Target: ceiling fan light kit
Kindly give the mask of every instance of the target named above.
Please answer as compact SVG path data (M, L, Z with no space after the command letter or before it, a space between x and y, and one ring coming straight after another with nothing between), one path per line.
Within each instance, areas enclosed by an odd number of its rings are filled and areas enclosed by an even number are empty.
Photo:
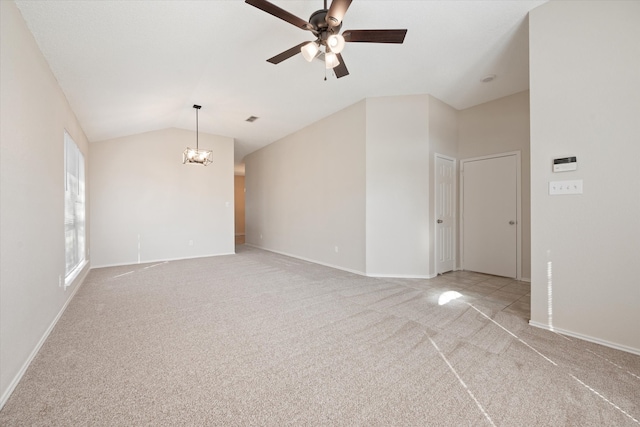
M341 54L346 43L353 42L384 43L403 44L407 29L389 30L347 30L340 35L343 18L353 0L333 0L327 9L327 0L324 0L324 9L315 11L310 17L308 22L275 5L266 0L244 0L249 4L291 24L305 31L310 31L318 38L314 41L301 43L267 60L273 64L277 64L299 53L309 62L322 54L320 47L324 46L325 69L333 69L337 78L343 77L349 74Z
M343 36L339 34L335 34L330 36L327 38L327 45L331 50L333 52L337 54L337 53L341 53L344 48L345 44L345 40Z
M304 58L309 62L310 62L315 58L317 57L320 50L319 48L319 44L315 42L310 42L306 44L305 44L301 47L301 51Z
M336 54L329 50L328 49L326 53L325 51L325 65L326 69L332 69L336 67L341 63L338 59Z
M184 150L183 155L183 164L191 163L200 164L206 166L213 162L213 154L211 150L199 149L198 132L198 112L201 106L197 105L193 105L193 108L196 109L196 149L188 147Z

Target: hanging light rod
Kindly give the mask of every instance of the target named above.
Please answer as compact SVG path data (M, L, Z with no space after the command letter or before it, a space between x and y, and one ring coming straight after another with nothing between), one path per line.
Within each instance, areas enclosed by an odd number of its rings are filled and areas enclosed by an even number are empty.
M198 112L201 107L200 105L195 105L194 103L193 107L196 111L196 150L188 147L184 150L183 155L183 164L190 163L203 164L205 167L213 162L213 155L211 150L199 150L199 131L198 116Z

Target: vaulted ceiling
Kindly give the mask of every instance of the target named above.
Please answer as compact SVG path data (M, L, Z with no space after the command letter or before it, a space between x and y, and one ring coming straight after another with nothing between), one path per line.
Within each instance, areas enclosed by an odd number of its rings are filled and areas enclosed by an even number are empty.
M171 127L195 130L194 104L202 105L199 115L199 131L236 138L235 159L239 165L245 155L367 97L429 93L459 110L528 89L528 11L542 4L545 0L467 1L384 1L354 0L345 16L342 29L408 29L404 44L348 43L342 54L351 75L338 79L319 61L307 62L299 54L277 65L265 61L269 58L315 36L239 0L203 1L17 0L19 9L91 142ZM323 7L323 0L288 1L270 0L276 5L306 20L315 11ZM481 79L490 74L497 75L491 83L482 83ZM250 116L260 117L252 124L245 120Z

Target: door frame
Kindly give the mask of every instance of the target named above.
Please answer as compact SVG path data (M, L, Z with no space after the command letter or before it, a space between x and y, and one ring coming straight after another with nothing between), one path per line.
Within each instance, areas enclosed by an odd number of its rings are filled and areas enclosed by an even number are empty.
M460 234L460 248L464 247L464 167L465 163L470 162L502 157L515 156L516 160L516 280L522 280L522 228L521 195L522 191L521 184L521 150L499 153L477 157L462 159L460 161L460 218L459 222ZM460 267L464 271L464 251L460 249Z
M437 239L437 217L436 213L438 212L437 205L438 201L437 196L437 158L439 158L453 162L453 193L452 198L454 219L453 220L453 234L452 238L453 254L453 271L457 271L459 269L458 262L458 218L457 203L458 181L458 161L456 158L441 154L435 152L434 157L434 178L433 183L434 204L433 227L435 239L434 240L434 265L436 275L440 274L438 271L437 261L439 258Z

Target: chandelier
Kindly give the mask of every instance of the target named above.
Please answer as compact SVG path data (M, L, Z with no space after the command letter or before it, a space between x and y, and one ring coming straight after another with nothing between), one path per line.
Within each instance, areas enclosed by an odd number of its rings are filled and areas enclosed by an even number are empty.
M205 166L213 162L213 155L212 150L199 149L198 132L198 112L201 107L200 105L193 105L193 108L196 109L196 147L195 149L187 147L183 153L183 164L191 163L202 164Z

